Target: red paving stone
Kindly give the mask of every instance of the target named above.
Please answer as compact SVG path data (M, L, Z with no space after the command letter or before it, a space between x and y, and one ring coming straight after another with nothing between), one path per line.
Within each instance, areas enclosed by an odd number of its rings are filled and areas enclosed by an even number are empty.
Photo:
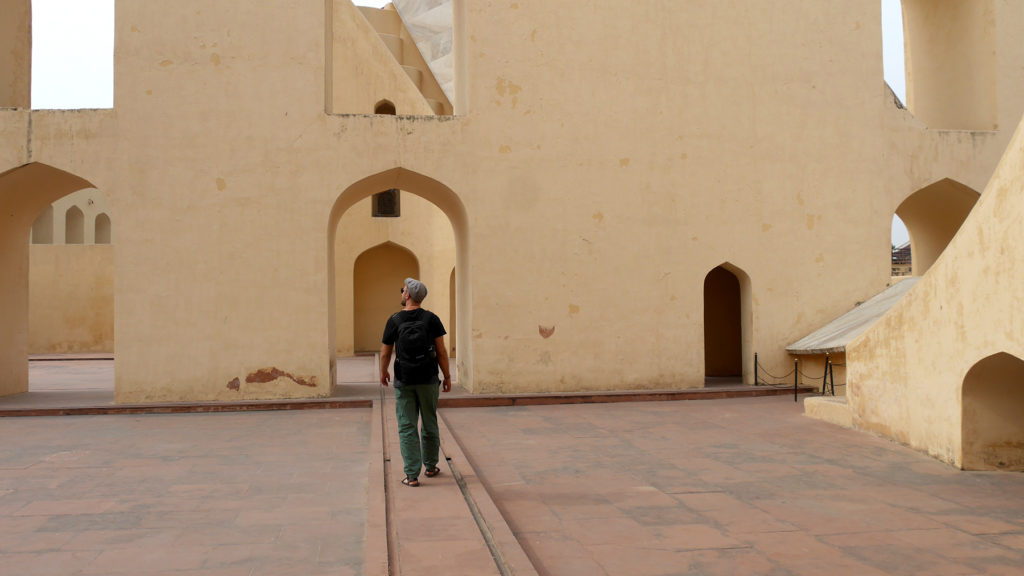
M1024 567L1024 474L960 472L919 453L875 437L804 418L801 407L782 397L711 401L499 408L447 409L442 412L480 478L541 575L812 574L1023 574Z
M888 441L805 418L800 405L785 397L699 401L442 409L443 474L414 489L403 487L390 390L380 394L372 356L339 364L340 395L373 399L373 409L0 419L0 574L386 575L390 546L392 574L498 574L480 525L513 575L841 574L1021 574L1024 563L1024 474L964 473ZM15 401L51 405L76 400L76 394L111 394L112 361L91 359L74 362L32 362L32 393Z
M370 409L224 414L12 418L0 419L0 528L0 574L25 576L41 574L268 574L363 574Z

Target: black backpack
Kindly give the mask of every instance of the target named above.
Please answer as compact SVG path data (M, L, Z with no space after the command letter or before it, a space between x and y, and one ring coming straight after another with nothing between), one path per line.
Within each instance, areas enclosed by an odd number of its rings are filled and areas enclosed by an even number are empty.
M433 339L429 336L427 323L424 318L425 314L420 314L412 318L400 323L397 330L398 334L396 344L397 361L400 368L403 383L416 384L428 379L432 375L436 376L437 372L436 352Z

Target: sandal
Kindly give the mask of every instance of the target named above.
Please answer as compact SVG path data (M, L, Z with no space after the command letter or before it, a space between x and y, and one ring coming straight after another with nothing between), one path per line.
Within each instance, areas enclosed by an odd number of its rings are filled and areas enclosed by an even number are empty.
M406 477L400 482L404 485L412 487L416 487L420 486L418 478L414 477Z
M431 478L436 476L440 474L441 470L436 466L427 469L424 473L424 475Z

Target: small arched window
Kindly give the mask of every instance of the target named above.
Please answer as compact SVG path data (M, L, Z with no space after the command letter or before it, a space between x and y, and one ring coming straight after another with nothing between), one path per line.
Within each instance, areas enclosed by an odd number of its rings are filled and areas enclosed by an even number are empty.
M100 213L95 220L95 244L111 244L111 222L109 216L104 213Z
M394 104L390 101L385 99L380 101L375 105L374 114L383 115L396 115L396 108Z
M72 206L66 211L65 218L65 244L84 244L84 215L81 209L76 206Z

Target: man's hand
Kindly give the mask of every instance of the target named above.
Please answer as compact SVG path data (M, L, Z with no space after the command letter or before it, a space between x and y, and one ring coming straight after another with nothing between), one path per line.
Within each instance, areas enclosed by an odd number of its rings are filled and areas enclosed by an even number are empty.
M380 381L382 386L386 387L389 385L390 377L389 371L386 369L382 369L381 374Z
M442 390L447 393L451 391L451 387L452 385L450 376L446 376L443 381L442 386Z

